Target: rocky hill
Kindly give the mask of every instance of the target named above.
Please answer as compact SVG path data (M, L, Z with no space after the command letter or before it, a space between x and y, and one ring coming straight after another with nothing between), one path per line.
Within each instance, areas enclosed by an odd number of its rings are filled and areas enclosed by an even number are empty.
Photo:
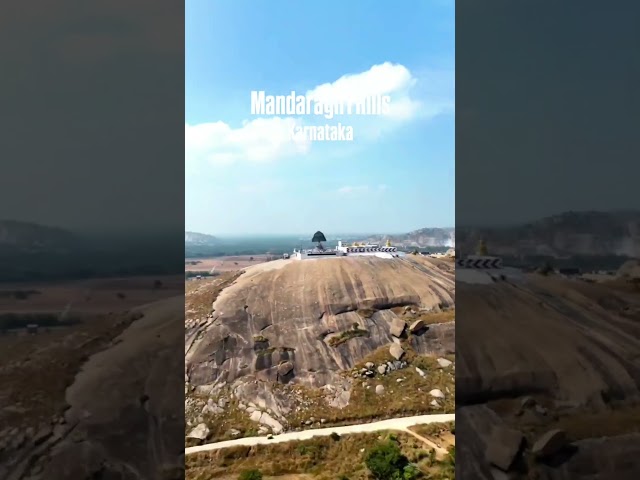
M594 255L610 255L632 257L640 257L640 212L632 211L628 212L567 212L522 225L499 228L458 228L458 249L464 253L472 252L480 238L485 238L492 252L504 256L547 256L559 258L567 256Z
M25 253L37 253L44 252L49 253L66 252L76 248L79 244L79 240L74 234L62 229L25 222L8 220L0 221L0 248L6 252Z
M620 288L617 282L594 284L532 274L518 281L500 281L486 285L460 283L458 287L457 316L456 429L465 441L459 445L456 476L463 479L494 479L495 465L510 472L509 478L544 478L554 480L578 478L600 479L617 478L638 478L638 468L623 461L640 453L636 425L640 410L640 299L631 287ZM549 458L535 458L541 447ZM554 435L553 430L564 431L565 439Z
M194 232L185 232L185 244L195 246L215 246L218 240L215 236Z
M377 235L369 237L367 241L382 243L389 239L394 245L405 248L416 247L420 248L431 247L455 247L455 228L423 228L405 234L395 235Z
M356 394L354 378L362 375L369 379L393 369L406 368L411 358L425 356L435 364L436 358L454 353L454 324L428 320L452 309L455 296L453 262L419 257L404 259L384 259L373 257L360 257L301 261L279 260L249 268L229 285L218 285L219 294L207 314L187 295L186 362L187 390L195 395L185 409L197 408L214 416L235 400L235 408L255 405L238 414L246 420L262 405L254 420L276 429L292 427L305 402L322 396L319 408L328 420L338 410L348 406ZM453 386L453 374L440 373L423 382L425 389L444 375ZM351 370L371 357L381 363L374 368L374 361L361 372ZM425 402L421 408L428 411L431 399L422 393L418 402ZM224 427L239 429L242 423L241 419L235 424ZM214 420L212 429L223 428ZM420 377L414 369L406 374ZM448 366L451 362L443 358L442 362Z

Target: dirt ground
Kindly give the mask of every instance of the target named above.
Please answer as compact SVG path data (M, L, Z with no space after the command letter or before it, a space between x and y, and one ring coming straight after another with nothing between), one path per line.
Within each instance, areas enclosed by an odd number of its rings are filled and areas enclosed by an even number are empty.
M93 279L67 282L0 284L0 313L27 313L60 312L68 307L72 312L101 313L127 310L133 307L153 302L172 295L180 295L184 290L184 278L180 274L171 276L148 276L125 278Z
M185 258L185 271L211 271L212 268L219 272L239 270L247 267L268 261L270 259L282 258L278 256L258 255L247 255L245 256L232 256L209 258Z

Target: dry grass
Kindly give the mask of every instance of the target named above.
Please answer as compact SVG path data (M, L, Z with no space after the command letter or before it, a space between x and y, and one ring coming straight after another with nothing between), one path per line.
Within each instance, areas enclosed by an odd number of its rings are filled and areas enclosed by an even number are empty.
M330 437L318 437L303 441L282 443L249 447L236 447L186 456L186 480L204 480L224 478L236 478L240 472L250 469L259 469L267 478L273 476L278 478L282 475L301 475L319 480L334 480L343 476L351 480L364 480L370 478L364 462L368 451L381 440L390 439L398 442L404 455L426 475L434 479L454 479L454 467L448 462L439 462L435 460L435 453L425 447L424 443L407 433L397 432L391 433L379 432L362 434L346 435L335 440Z
M409 428L412 431L430 441L438 446L449 450L452 446L455 447L455 426L454 422L449 422L445 423L438 423L417 425Z
M205 278L201 280L189 281L185 282L185 305L186 319L201 319L211 312L213 303L217 298L221 291L233 283L243 272L227 272L215 277Z
M560 417L555 423L554 428L559 428L565 430L569 438L576 441L589 438L610 437L633 433L640 433L640 406L627 408L613 411L596 413L586 413L574 414Z
M455 321L455 309L449 309L439 312L422 312L416 307L412 310L416 312L414 313L410 310L405 310L405 307L399 306L401 307L394 307L390 310L409 324L417 320L421 320L427 325L431 324L446 323Z
M330 337L327 342L330 346L335 347L353 338L365 336L368 336L369 334L368 330L359 328L355 328L350 330L345 331L337 335Z
M455 433L455 422L448 422L446 423L439 423L423 424L410 427L410 430L421 435L425 437L435 437L440 435L445 432Z
M446 323L455 321L455 310L448 310L443 312L433 313L426 313L418 315L411 320L421 320L425 322L425 324L431 324Z
M274 258L281 258L267 255L241 255L237 256L230 256L203 258L185 258L185 271L211 271L212 268L219 272L226 272L237 271L258 264L266 262Z

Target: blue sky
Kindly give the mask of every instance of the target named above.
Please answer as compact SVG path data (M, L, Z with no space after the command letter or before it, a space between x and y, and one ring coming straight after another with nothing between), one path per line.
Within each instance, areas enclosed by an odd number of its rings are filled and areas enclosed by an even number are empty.
M320 229L326 233L400 233L424 227L450 227L455 224L454 79L454 2L445 0L412 0L396 5L372 0L309 2L286 0L242 0L232 1L192 0L186 1L186 96L185 113L186 229L211 234L306 234ZM250 91L265 90L267 94L286 95L292 90L303 95L326 83L331 95L343 95L345 84L352 91L380 92L391 95L392 117L289 118L253 117L250 110ZM284 133L290 121L305 125L354 125L354 141L294 144Z

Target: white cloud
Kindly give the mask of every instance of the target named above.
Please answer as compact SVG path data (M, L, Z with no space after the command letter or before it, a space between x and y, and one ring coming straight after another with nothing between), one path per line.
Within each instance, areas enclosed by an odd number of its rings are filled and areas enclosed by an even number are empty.
M280 157L308 153L310 146L310 142L303 137L293 138L292 133L294 127L301 124L300 120L292 118L276 118L260 118L250 121L246 121L240 128L234 129L224 122L206 123L195 125L185 124L185 156L187 161L205 160L216 164L233 162L239 160L245 160L257 162L264 162Z
M340 102L356 102L366 96L389 95L391 99L389 116L349 116L339 120L344 124L353 125L355 141L373 141L404 122L420 117L433 117L450 110L454 100L436 96L427 87L416 91L428 92L423 98L413 98L416 85L420 88L419 81L405 66L386 62L361 73L345 75L333 82L320 85L308 91L307 95L319 101L335 103ZM185 158L187 162L223 164L239 161L266 162L288 157L304 155L311 151L311 142L304 136L291 135L295 126L335 124L339 116L330 121L321 116L311 116L302 118L259 118L245 122L237 129L222 121L185 126ZM273 92L281 94L287 92Z
M368 71L357 74L344 75L333 83L326 83L307 92L307 97L312 97L320 102L334 104L341 103L347 105L351 102L355 103L369 97L387 95L391 98L389 118L397 120L405 120L411 118L419 111L420 102L409 97L409 90L416 84L417 80L406 67L402 65L386 62L379 65L372 66Z

